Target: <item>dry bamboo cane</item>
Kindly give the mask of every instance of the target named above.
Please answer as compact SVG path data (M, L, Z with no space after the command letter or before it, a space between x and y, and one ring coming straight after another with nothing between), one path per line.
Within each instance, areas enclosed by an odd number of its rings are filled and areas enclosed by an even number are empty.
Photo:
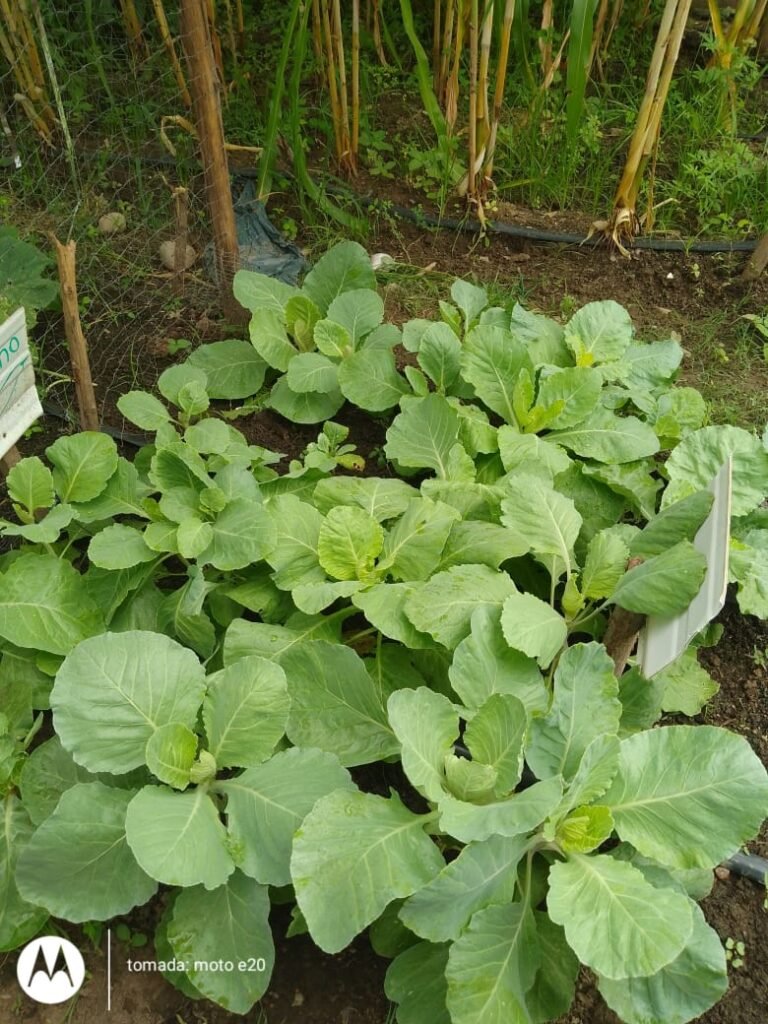
M63 245L55 236L51 235L51 239L55 247L57 265L59 274L65 334L69 349L71 366L79 412L80 426L82 430L99 430L100 425L86 342L80 320L76 281L76 244L74 239Z
M53 146L53 136L50 128L37 111L33 104L25 94L21 93L14 93L13 98L23 109L29 121L47 145Z
M443 34L439 68L439 77L436 85L435 92L443 110L445 110L446 98L445 94L446 90L451 51L457 7L460 0L446 0L446 11L443 26Z
M6 11L2 10L5 18L5 26L0 22L0 47L13 73L17 83L22 92L34 96L36 89L31 69L15 36L10 33L10 24Z
M78 195L80 194L80 180L74 153L74 148L65 111L64 105L41 11L38 0L32 0L32 9L51 87L58 115L58 119L64 139L72 180Z
M381 15L380 6L381 0L373 0L372 7L372 20L373 24L372 28L374 45L379 61L380 65L385 67L389 66L385 53L383 45L381 29Z
M592 44L590 50L588 76L591 76L592 69L596 64L601 78L603 77L602 66L599 55L606 24L609 4L609 0L600 0L600 4L593 34Z
M141 23L133 0L120 0L120 6L126 33L130 47L135 57L140 58L148 56L148 48L147 43L143 36Z
M332 30L331 28L329 6L331 0L320 0L323 23L323 30L326 52L326 59L327 79L332 116L337 165L341 166L343 151L343 136L341 116L341 110L338 92Z
M478 132L478 148L481 152L487 140L489 126L489 102L488 98L489 82L489 73L492 38L494 23L494 0L485 0L481 26L479 56L478 81L477 120L479 125Z
M162 0L152 0L153 5L163 44L168 54L184 105L189 108L192 102L185 78L170 31Z
M599 55L599 59L601 68L607 56L610 45L624 7L624 0L613 0L610 24Z
M26 0L18 0L21 14L20 23L20 33L23 37L23 43L33 78L44 96L45 90L45 76L33 32Z
M540 89L543 94L550 88L556 75L560 68L570 36L570 27L565 33L557 53L553 59L548 73L543 80Z
M351 50L351 90L352 112L351 145L351 159L353 168L356 172L359 146L360 108L360 17L359 0L352 0L352 27Z
M341 140L342 158L342 166L349 172L355 172L354 161L351 152L351 147L349 123L349 108L343 33L340 5L340 0L333 0L333 36L339 80L339 92L342 136Z
M312 0L312 8L311 23L313 48L318 71L322 77L324 70L324 56L322 38L322 19L319 0Z
M768 0L759 0L756 4L751 18L737 42L743 52L749 43L756 39L762 22L768 8Z
M225 82L223 58L223 52L220 38L218 32L216 12L215 0L207 0L207 15L209 27L209 35L219 76L219 79L222 84Z
M445 116L447 129L451 132L455 125L458 113L459 78L464 40L466 15L465 10L467 0L456 0L457 5L456 20L456 28L453 40L453 60L450 74L446 80L445 99Z
M443 0L433 0L433 37L432 54L433 84L436 94L438 93L438 86L440 74L440 44L442 36L442 16ZM452 0L446 0L447 5Z
M217 278L222 308L230 323L244 323L246 312L233 296L232 281L239 264L239 250L225 146L219 94L220 89L203 0L181 0L181 34L193 95L193 109L202 158L208 207L214 238Z
M543 77L545 78L549 75L552 63L552 36L551 32L553 25L553 0L544 0L542 9L541 32L541 36L539 40L539 47L542 64Z
M244 49L245 43L245 31L244 14L242 0L235 0L238 45L241 51Z
M479 0L470 0L469 40L470 50L469 83L469 121L468 144L468 194L470 201L479 199L476 183L477 137L478 79L479 17Z
M491 178L492 174L497 137L504 97L509 57L511 37L515 8L515 0L506 0L502 24L499 55L496 68L496 79L488 143L486 149L484 173L487 178Z

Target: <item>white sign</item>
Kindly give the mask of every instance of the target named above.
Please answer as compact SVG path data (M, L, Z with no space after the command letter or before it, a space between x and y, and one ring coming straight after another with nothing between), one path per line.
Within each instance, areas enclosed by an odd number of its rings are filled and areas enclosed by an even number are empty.
M714 498L711 511L694 538L694 545L706 558L707 570L699 592L685 611L671 619L649 617L641 633L638 648L638 661L643 674L647 679L671 663L685 651L691 639L715 618L725 603L728 580L728 565L730 530L732 479L732 459L730 456L708 487Z
M34 371L28 344L24 308L18 308L0 328L0 457L6 454L26 431L43 413L35 386Z

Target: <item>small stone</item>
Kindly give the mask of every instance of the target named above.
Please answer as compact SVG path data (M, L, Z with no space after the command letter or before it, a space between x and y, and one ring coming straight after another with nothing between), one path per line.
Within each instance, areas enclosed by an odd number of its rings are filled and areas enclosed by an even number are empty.
M125 231L127 226L126 219L123 213L116 211L105 213L101 216L98 222L98 227L100 232L105 235L113 235Z
M305 1000L303 994L300 990L296 990L293 997L292 1006L295 1007L299 1007L303 1005Z
M165 240L159 247L159 257L164 266L171 271L175 271L175 240ZM197 251L188 243L185 251L184 270L189 269L197 258Z
M371 265L373 270L378 270L395 264L393 257L386 253L380 252L371 255L370 258Z
M715 875L717 879L721 881L725 881L729 880L731 874L729 869L723 866L719 866L714 869Z

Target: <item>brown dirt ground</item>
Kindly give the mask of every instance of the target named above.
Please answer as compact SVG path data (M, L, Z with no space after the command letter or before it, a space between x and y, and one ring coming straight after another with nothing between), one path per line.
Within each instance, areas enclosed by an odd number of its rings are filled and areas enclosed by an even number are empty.
M577 306L597 298L614 298L626 306L646 337L662 337L671 330L681 331L686 345L685 327L730 309L734 322L747 300L752 311L768 309L768 278L747 287L738 280L739 258L717 257L643 253L628 261L606 251L515 243L497 238L485 243L467 235L434 235L407 225L379 223L377 237L368 243L370 251L384 251L416 268L425 268L425 287L414 300L412 283L390 283L386 289L387 316L396 322L435 311L437 292L446 297L451 277L472 275L515 292L536 308L556 314L565 295ZM86 953L90 977L73 1006L35 1007L20 993L14 978L15 955L0 957L0 1022L38 1024L221 1024L238 1020L276 1024L384 1024L389 1009L381 985L386 965L362 938L335 958L320 953L305 936L283 939L285 917L279 909L274 913L277 954L275 976L259 1010L240 1018L206 1004L192 1004L157 976L129 974L117 964L126 949L116 945L112 1014L107 1016L104 947ZM90 307L86 324L104 423L122 428L115 398L131 387L152 387L159 372L171 362L164 338L189 338L193 344L233 336L214 313L212 288L194 276L180 305L168 304L170 283L163 275L153 275L131 297L131 317L116 328L108 316L109 293L97 296L104 309ZM768 672L754 653L768 650L768 624L739 616L730 605L723 614L725 634L718 648L703 653L704 661L723 687L702 718L744 734L768 765ZM730 937L746 943L745 965L732 973L732 988L721 1004L700 1019L700 1024L764 1024L768 1016L768 956L763 892L752 883L733 878L718 882L704 906L708 919L723 939ZM235 422L252 441L295 457L316 434L317 428L296 428L267 411ZM585 971L572 1012L558 1024L615 1024L617 1019L605 1010ZM384 435L382 423L345 410L337 417L351 427L351 439L370 460L369 472L381 472L374 459ZM67 360L58 317L48 317L36 335L45 339L44 352L47 369L63 370ZM45 448L64 426L47 416L40 431L22 444L26 455ZM691 345L683 368L687 379L694 384L710 354ZM58 403L74 408L73 397L65 385L54 392ZM90 947L77 928L64 928L85 950ZM753 382L756 392L768 389L768 371ZM750 849L767 855L766 835ZM139 960L152 955L146 948L130 954Z

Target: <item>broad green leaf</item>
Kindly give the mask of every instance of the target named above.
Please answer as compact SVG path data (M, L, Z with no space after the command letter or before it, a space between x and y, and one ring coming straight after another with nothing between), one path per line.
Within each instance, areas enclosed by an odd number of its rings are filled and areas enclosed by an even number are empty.
M446 1024L451 1024L446 1004L446 983L445 972L448 956L447 946L422 942L400 953L389 966L384 981L384 991L389 1000L397 1004L397 1024Z
M628 1024L687 1024L705 1013L724 995L728 988L728 975L725 951L718 935L707 923L700 908L693 905L693 931L685 947L677 958L650 977L628 978L616 981L598 976L598 988L606 1003Z
M249 499L237 498L229 503L212 524L213 535L210 545L197 557L201 566L210 563L217 569L228 570L244 568L261 560L274 550L276 537L272 519L262 505Z
M402 516L391 528L385 536L379 569L400 580L426 580L433 573L439 562L448 537L453 526L460 517L458 512L451 506L422 497L412 499Z
M352 354L343 360L338 369L338 385L345 398L360 408L373 412L381 412L396 406L404 394L408 394L410 390L406 380L397 372L395 358L390 349L372 349L366 348Z
M173 905L167 935L174 957L188 965L187 976L199 993L233 1013L246 1014L266 992L274 965L275 951L268 919L270 904L268 890L239 872L235 872L224 884L212 891L201 886L187 889L178 895ZM235 965L233 970L221 970L216 966L221 961ZM252 969L262 961L265 969Z
M289 332L294 337L299 348L304 352L309 351L313 348L313 332L315 324L321 319L320 309L305 295L296 295L289 300L285 308L285 321Z
M580 583L580 589L584 596L591 599L601 599L611 595L625 571L629 557L629 549L620 537L613 533L601 531L593 537L589 544Z
M127 569L144 562L153 561L156 557L155 552L148 548L140 531L122 524L112 524L93 536L88 547L88 556L91 563L101 568L109 570Z
M82 502L95 498L103 491L118 465L118 454L115 442L108 435L93 431L87 431L72 435L59 437L46 451L46 456L53 466L53 480L56 491L61 500L67 502Z
M567 430L552 431L548 438L581 456L609 464L631 462L653 455L659 450L659 442L653 430L645 423L635 417L619 417L606 408L599 408L578 425Z
M421 368L434 384L438 392L445 394L456 382L460 374L462 348L459 339L448 325L441 323L435 323L430 326L421 339L417 359Z
M411 649L426 649L434 647L435 643L427 633L420 632L411 622L405 611L406 602L418 589L418 584L404 583L382 583L352 596L352 603L364 613L369 622L385 636L402 644Z
M324 519L316 509L293 495L279 495L269 501L268 510L276 531L272 550L264 556L275 571L273 578L279 589L291 589L299 584L324 581L326 577L318 559L318 539Z
M344 396L336 388L326 393L312 392L295 392L290 389L286 376L279 378L271 390L269 402L270 407L292 422L302 424L310 424L319 423L332 417L340 409L344 402Z
M564 329L561 324L550 318L540 314L532 313L516 302L509 321L509 328L518 339L524 343L534 365L545 364L566 367L573 364L573 358L564 341Z
M214 530L211 523L203 521L194 515L182 520L176 533L176 544L180 555L187 559L197 559L205 550L210 548L214 538Z
M282 315L284 308L290 299L299 294L299 289L280 280L260 273L246 270L238 270L234 276L233 285L233 291L236 298L241 305L253 313L264 307Z
M60 655L66 654L82 640L102 631L104 623L101 613L89 596L85 582L78 572L67 562L51 554L22 553L0 577L0 635L18 646Z
M167 637L149 632L130 631L117 634L107 633L82 642L65 660L57 675L51 697L55 728L63 744L77 762L92 771L107 771L120 775L143 764L146 742L158 727L172 722L194 728L205 687L204 672L195 654Z
M611 856L574 854L567 862L557 862L550 868L547 904L551 919L564 927L567 941L582 963L608 978L622 979L653 974L677 958L687 943L693 927L692 904L686 895L667 889L659 889L649 883L638 869Z
M400 910L400 919L417 935L432 942L457 940L476 911L495 904L508 904L513 899L517 876L517 868L524 854L527 840L521 836L511 837L493 836L483 842L469 844L455 859L448 863L432 881L408 899Z
M478 911L473 917L468 928L450 948L446 975L448 982L447 1003L453 1024L527 1024L531 1019L527 1010L525 996L532 985L540 964L541 955L537 941L533 913L527 904L511 903L504 906L494 906Z
M526 753L526 759L538 778L561 775L568 779L574 776L585 752L595 738L617 733L622 710L618 695L618 681L614 674L614 663L601 643L578 643L564 651L555 670L553 700L548 716L532 720L530 741Z
M621 518L627 507L627 501L602 483L589 477L584 471L584 464L574 462L566 472L558 474L556 481L557 490L573 500L575 506L583 521L580 539L581 543L588 543L594 535L603 529L613 526Z
M249 331L250 340L259 357L271 367L282 372L287 371L291 361L299 352L289 339L285 326L282 312L264 308L255 310L250 322Z
M142 501L151 493L151 488L140 479L135 465L124 458L119 458L116 472L110 478L105 488L95 499L76 505L78 521L90 523L123 515L128 515L145 519L149 517Z
M354 581L321 582L298 585L292 592L291 596L296 607L301 611L311 615L317 614L329 607L340 598L350 597L364 586L364 582Z
M700 713L703 707L720 689L719 685L699 663L695 647L690 647L686 651L665 668L656 674L654 679L661 682L664 687L662 703L662 711L669 713L681 713L692 717Z
M272 661L255 655L240 660L207 678L208 687L202 710L208 749L215 757L217 765L222 768L252 766L267 760L284 733L290 705L285 675L281 667Z
M324 254L307 275L304 281L302 290L324 314L328 312L330 305L337 296L355 290L376 288L376 280L368 254L360 244L350 241L345 241L337 244Z
M526 1004L533 1022L545 1022L567 1014L573 1002L579 966L578 960L568 945L562 928L553 923L547 913L534 910L533 915L536 926L536 940L541 953L541 966L536 976L533 986L526 995Z
M673 339L650 343L634 342L626 349L621 358L620 371L620 379L630 392L639 391L651 391L663 386L672 379L683 358L683 349L679 342Z
M493 523L476 521L464 522L459 521L453 524L440 558L438 568L445 569L474 562L498 569L501 564L509 559L520 557L528 552L528 542L517 532Z
M598 404L602 387L602 376L600 372L585 366L579 366L558 370L543 379L537 397L537 405L547 409L558 403L562 403L562 410L547 424L550 429L565 429L576 426L595 410Z
M223 665L229 665L245 657L255 655L276 660L285 652L307 641L319 639L330 641L336 641L340 639L338 625L321 616L301 616L301 621L297 621L300 616L293 616L287 620L295 624L288 627L259 622L252 622L241 619L235 619L228 628L225 635L223 649Z
M477 320L488 304L488 296L485 288L475 285L470 282L460 279L455 279L451 286L451 297L456 305L461 311L463 315L465 330L469 330L470 326Z
M571 499L562 495L546 482L535 477L519 474L511 483L512 492L502 503L502 523L526 541L530 549L544 561L555 579L565 572L569 575L575 564L575 557L573 548L582 526L582 520Z
M187 364L204 371L207 377L206 390L209 396L214 399L244 399L257 394L263 385L266 368L265 362L256 352L253 345L238 339L230 339L201 345L188 356Z
M359 478L343 477L330 477L319 482L315 488L312 502L321 513L326 514L333 508L340 505L358 506L379 522L383 522L401 515L407 509L411 499L418 496L418 492L403 480L372 477Z
M165 405L158 399L146 391L131 391L117 398L117 408L127 420L144 430L155 431L163 424L171 421L171 417Z
M459 717L450 701L442 695L422 686L414 690L406 689L397 691L390 696L387 704L389 721L401 748L401 758L404 771L412 785L428 799L435 802L441 797L444 776L443 767L445 755L453 749L453 743L459 738Z
M700 491L662 509L635 538L631 547L632 556L648 557L661 554L682 540L693 540L698 530L709 514L714 496L709 491Z
M54 504L55 498L52 473L38 456L30 456L22 459L8 471L5 481L10 499L21 506L31 515L37 509L48 509Z
M19 858L16 879L19 891L24 898L46 908L52 915L74 922L105 920L128 913L133 907L146 903L156 892L157 884L137 863L126 841L126 812L134 792L109 787L97 781L75 785L63 793L57 807L36 831Z
M158 449L152 458L149 474L150 481L164 493L176 488L188 488L197 492L212 485L212 481L207 471L206 463L197 452L183 442L177 441Z
M524 344L508 331L497 327L481 326L467 333L462 352L462 371L464 379L472 385L479 399L490 409L512 425L518 423L514 411L513 390L521 370L526 370L533 375L533 365Z
M608 790L618 770L619 752L619 740L614 734L597 735L587 746L582 756L577 770L568 785L566 793L555 815L560 816L568 813L578 806L588 804L600 797Z
M34 825L40 825L55 809L62 794L77 783L94 781L94 777L85 769L76 764L69 753L63 748L58 737L54 737L37 746L24 763L21 774L19 786L25 809Z
M384 316L384 302L377 292L369 288L359 287L352 292L346 289L331 302L326 313L328 319L343 326L348 332L352 340L353 347L357 348L363 337L380 325Z
M390 799L357 791L338 790L319 799L296 833L291 861L291 873L297 901L317 945L327 953L338 952L379 915L392 900L407 897L427 884L444 867L444 861L433 841L424 830L426 819L409 811L394 793Z
M328 393L338 388L338 368L330 359L318 352L302 352L292 359L288 366L286 378L289 388L294 392L311 392Z
M583 469L584 474L603 483L616 493L626 498L628 504L639 517L651 520L655 515L658 502L658 494L663 484L656 476L652 475L656 468L651 458L638 461L618 464L584 464Z
M264 884L282 886L290 884L290 857L294 833L319 798L337 790L354 788L348 772L342 768L333 753L294 747L278 753L260 765L248 769L234 778L216 783L216 791L227 797L226 814L232 854L240 870Z
M699 591L706 571L706 558L688 541L681 541L673 547L629 570L620 580L611 597L611 602L630 611L657 616L671 616L685 610Z
M146 786L135 795L128 806L125 825L127 841L137 862L149 876L167 885L194 886L201 885L208 889L215 889L226 882L235 867L228 849L226 830L220 820L216 806L204 788L200 787L183 793L156 786Z
M510 648L506 642L501 628L499 609L481 607L472 614L471 633L456 647L449 673L451 685L467 708L475 713L494 694L507 694L517 697L529 712L544 711L548 703L548 696L541 673L535 661Z
M42 928L48 917L48 912L22 898L16 884L16 872L18 859L35 830L25 807L11 791L0 803L0 910L0 952L10 951L27 942Z
M545 668L550 664L567 639L567 626L565 621L557 611L532 594L513 593L504 600L501 616L501 625L504 636L509 646L537 660L541 668Z
M333 359L343 360L351 355L353 351L352 339L346 328L339 324L327 319L323 319L316 324L314 330L314 341L319 352Z
M427 633L444 646L452 650L470 632L472 615L478 608L487 607L492 608L499 607L517 589L508 575L481 565L462 565L436 574L408 597L405 604L405 613L418 631Z
M737 601L743 614L755 615L759 618L768 618L768 529L748 530L739 540L732 540L731 545L729 568L732 578L738 582Z
M764 500L768 475L768 454L757 437L745 430L731 426L708 426L688 435L674 450L665 464L669 479L669 484L663 495L662 504L664 508L695 492L706 489L729 457L733 454L732 516L747 515Z
M622 715L620 725L619 736L623 738L636 732L651 728L661 717L665 685L658 674L649 680L644 678L637 667L633 667L622 675L619 681L619 697L622 704Z
M605 363L622 359L632 340L633 330L631 318L626 310L612 299L589 303L577 311L565 327L565 342L573 353L579 366L590 366L596 363Z
M444 760L446 791L461 801L471 804L484 803L493 798L498 788L498 774L495 767L448 752Z
M492 766L497 776L496 792L500 796L511 792L520 780L523 763L523 752L528 723L526 708L518 698L509 694L492 694L465 728L464 742L471 752L474 762Z
M696 389L689 387L676 387L661 394L656 404L653 426L664 448L674 448L681 439L703 426L708 417L707 405L703 397Z
M385 450L387 457L406 467L432 469L439 477L448 478L449 456L458 440L459 418L445 398L435 393L423 398L412 399L398 415L388 429Z
M442 795L439 804L441 829L445 832L464 843L485 840L495 835L511 837L528 833L542 823L558 805L562 796L562 781L558 776L540 782L506 799L481 805L462 801L447 793Z
M7 537L21 537L33 544L53 544L58 540L61 533L72 521L76 516L75 507L67 504L61 503L53 507L40 521L31 523L19 525L0 520L0 535Z
M221 420L207 417L186 428L183 440L197 452L201 454L224 454L231 444L230 428Z
M280 663L287 677L291 706L287 729L288 738L297 746L314 747L334 753L345 766L371 763L398 751L399 745L390 727L381 701L361 659L351 648L321 640L298 644L281 654Z
M350 506L340 506L329 511L319 530L317 551L321 567L332 577L339 580L350 580L373 581L375 561L381 552L384 544L384 531L378 522L362 509Z
M532 475L542 475L550 479L569 468L571 460L563 448L533 434L521 434L516 428L506 425L499 428L498 435L499 454L505 469L509 472L520 472Z
M619 837L634 845L639 852L665 865L679 868L714 867L756 834L768 812L768 774L745 739L725 729L708 726L669 726L633 735L622 741L618 775L602 802L611 808Z
M177 789L184 790L190 781L190 772L197 753L197 736L186 726L175 723L169 723L158 728L147 741L145 757L148 768L159 780Z

